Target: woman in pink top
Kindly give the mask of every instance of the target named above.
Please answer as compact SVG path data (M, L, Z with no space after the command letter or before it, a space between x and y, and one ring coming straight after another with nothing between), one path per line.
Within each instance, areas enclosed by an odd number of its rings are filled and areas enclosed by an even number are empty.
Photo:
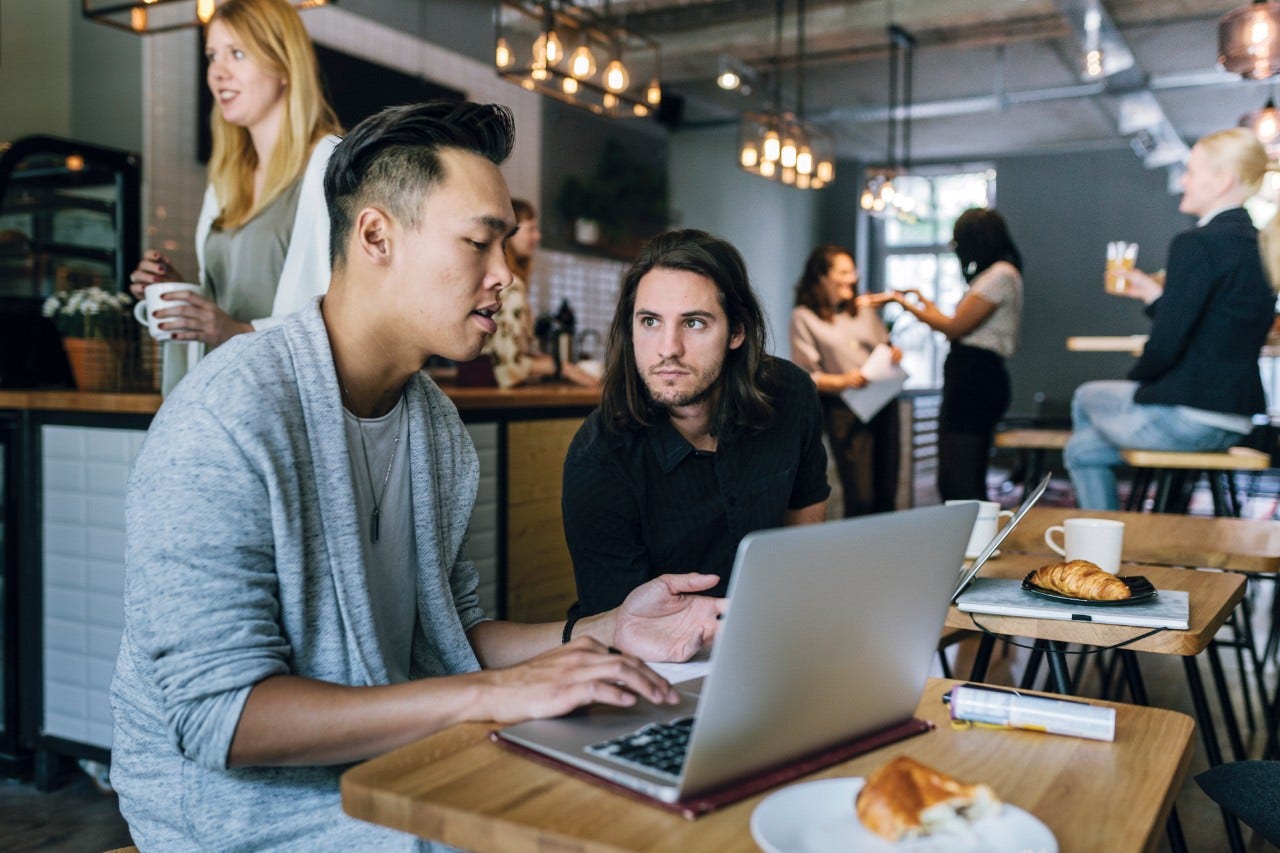
M811 251L796 289L796 302L790 326L792 361L811 374L822 399L826 432L842 485L845 517L894 510L899 470L898 408L892 402L865 423L841 399L840 392L868 384L860 369L874 348L882 344L890 347L894 364L901 360L902 352L890 343L889 332L866 298L854 296L859 274L851 252L839 245L822 245Z

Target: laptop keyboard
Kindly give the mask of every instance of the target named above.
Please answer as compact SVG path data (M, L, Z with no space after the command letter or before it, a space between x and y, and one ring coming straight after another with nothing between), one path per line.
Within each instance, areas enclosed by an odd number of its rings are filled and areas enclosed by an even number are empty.
M622 764L637 767L669 777L674 781L678 780L687 752L689 739L695 717L689 716L666 723L653 723L623 736L591 745L586 748L589 753Z

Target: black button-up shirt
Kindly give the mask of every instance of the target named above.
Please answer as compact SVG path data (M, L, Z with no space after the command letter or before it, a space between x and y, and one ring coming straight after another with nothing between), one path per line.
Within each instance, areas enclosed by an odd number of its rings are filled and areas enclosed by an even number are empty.
M778 383L771 391L775 412L774 424L762 431L742 431L719 437L716 452L696 451L667 419L647 430L610 431L604 427L598 409L589 416L571 444L564 466L562 508L566 538L573 562L582 616L616 608L635 587L663 573L708 572L722 577L710 594L724 596L739 540L751 531L782 526L785 511L823 502L829 494L818 395L810 377L789 362L776 359Z

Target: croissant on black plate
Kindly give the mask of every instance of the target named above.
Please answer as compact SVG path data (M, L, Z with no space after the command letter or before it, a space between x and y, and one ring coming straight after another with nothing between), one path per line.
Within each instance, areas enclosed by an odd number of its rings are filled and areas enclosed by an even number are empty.
M1103 570L1092 562L1083 560L1073 560L1051 564L1038 569L1032 574L1031 582L1040 588L1073 597L1091 600L1123 600L1131 597L1131 590L1121 579Z

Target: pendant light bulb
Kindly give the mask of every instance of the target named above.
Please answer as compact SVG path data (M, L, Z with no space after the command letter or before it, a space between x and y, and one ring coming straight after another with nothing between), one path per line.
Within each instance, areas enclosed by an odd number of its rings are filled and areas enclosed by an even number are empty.
M215 4L214 0L197 0L196 13L198 20L203 24L207 24L213 16Z
M823 160L818 162L816 171L816 175L819 180L825 183L831 181L834 175L834 167L832 162L828 160Z
M771 129L764 136L762 147L762 157L763 161L773 163L778 161L780 157L781 143L777 132Z
M767 178L771 178L775 175L776 169L775 161L765 159L760 162L760 174Z
M755 145L748 142L741 147L740 156L740 162L743 167L749 169L754 169L759 163L759 153Z
M798 153L796 143L790 136L782 140L779 155L779 162L785 168L794 168L797 163L797 157Z
M812 152L807 146L803 146L797 151L795 167L798 173L808 176L812 174L814 169L814 164Z
M661 102L662 94L660 82L656 76L650 80L645 95L646 102L651 106L658 106Z
M648 115L650 109L645 104L639 103L633 104L633 114L638 117L644 117Z
M565 94L573 95L577 93L579 89L579 83L573 76L565 76L562 82L562 89Z
M717 85L723 90L730 91L738 88L741 84L741 78L733 69L726 68L716 78Z
M875 198L869 186L864 188L860 200L860 206L865 210L870 211L873 207Z
M510 47L509 43L505 37L500 37L497 41L495 47L495 64L498 68L505 69L511 67L514 63L514 57Z
M147 28L148 17L146 8L142 7L135 7L130 10L130 26L136 32L145 32Z
M582 44L571 54L569 62L570 75L579 79L586 79L591 77L596 73L597 67L594 55L586 44Z
M552 30L539 35L532 47L532 54L535 65L555 66L564 59L564 49L556 33Z
M605 87L611 91L617 93L625 91L630 84L629 74L620 59L614 58L607 66L604 73L604 79Z
M613 109L617 106L618 100L614 94L607 92L602 96L602 103L604 108L609 109Z
M539 63L535 62L531 69L530 74L533 80L540 81L538 82L545 81L548 77L548 72L544 63Z
M780 175L782 183L789 185L794 185L796 178L796 170L792 167L782 167Z
M803 173L797 171L795 182L795 185L800 189L809 189L811 186L811 178L809 174Z

